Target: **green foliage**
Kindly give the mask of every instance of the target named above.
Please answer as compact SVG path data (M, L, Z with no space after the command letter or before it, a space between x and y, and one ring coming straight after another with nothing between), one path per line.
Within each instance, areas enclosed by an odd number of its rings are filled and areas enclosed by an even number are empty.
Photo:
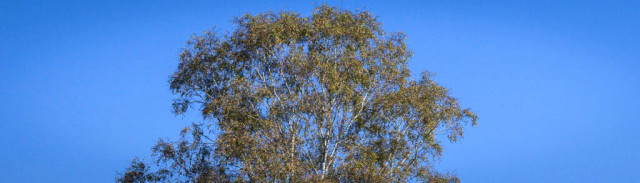
M164 180L198 182L243 181L258 182L403 182L410 180L430 182L458 182L457 178L435 172L430 166L442 153L439 136L454 141L463 136L464 124L470 121L475 126L477 117L473 112L460 106L455 98L448 95L448 90L431 80L431 74L425 73L417 80L411 79L407 63L412 54L405 44L406 35L399 33L385 33L375 16L365 11L352 12L321 5L309 18L292 12L264 13L236 18L233 33L221 35L212 30L192 38L180 55L180 64L170 80L171 90L180 97L174 101L174 112L179 115L193 107L199 108L208 125L196 125L182 133L183 139L175 143L160 141L153 151Z

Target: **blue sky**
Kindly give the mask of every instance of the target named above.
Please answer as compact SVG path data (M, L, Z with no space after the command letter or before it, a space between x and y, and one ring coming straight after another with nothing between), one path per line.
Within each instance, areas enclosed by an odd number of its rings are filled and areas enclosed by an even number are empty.
M172 96L167 82L168 77L177 66L177 55L189 36L215 26L222 31L232 30L231 17L270 10L292 10L307 15L321 2L348 9L363 8L379 16L386 30L406 32L408 45L415 53L409 66L415 74L426 70L437 73L436 81L451 89L451 93L479 114L479 128L467 128L464 140L454 144L446 144L443 157L437 166L440 170L456 172L464 182L640 182L640 1L539 1L535 2L459 1L428 2L418 1L289 1L272 2L250 1L219 2L211 1L97 1L93 2L53 1L0 1L0 104L0 182L112 182L118 171L122 171L134 156L149 158L152 146L158 138L176 139L181 128L201 118L192 113L180 118L170 114Z

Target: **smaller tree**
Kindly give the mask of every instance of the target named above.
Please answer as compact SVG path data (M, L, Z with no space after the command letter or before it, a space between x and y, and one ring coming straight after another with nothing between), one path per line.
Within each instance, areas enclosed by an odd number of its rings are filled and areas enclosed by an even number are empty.
M163 175L159 175L162 173L150 173L150 167L144 163L138 160L138 158L135 158L131 163L129 167L127 167L126 171L120 177L116 178L116 182L129 183L133 183L133 182L137 183L146 182L156 182L164 179Z
M121 176L117 177L116 182L126 183L139 182L201 182L228 182L224 172L219 163L214 161L218 160L215 156L212 144L204 141L204 139L211 141L205 134L201 124L192 124L192 126L183 129L180 134L180 139L174 142L161 139L157 143L152 149L152 156L155 160L156 169L152 171L150 166L135 158L125 172Z

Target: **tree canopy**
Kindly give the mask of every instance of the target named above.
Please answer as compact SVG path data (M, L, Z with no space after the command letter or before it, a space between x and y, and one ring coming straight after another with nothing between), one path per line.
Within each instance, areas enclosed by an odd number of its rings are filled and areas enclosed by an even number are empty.
M386 33L377 18L367 11L349 11L323 5L318 7L309 17L287 11L248 14L234 19L235 30L222 35L213 29L192 37L180 55L178 68L170 77L170 88L178 96L173 103L173 112L179 115L191 109L199 110L204 118L203 122L184 129L179 140L174 142L161 139L153 149L154 167L136 159L116 181L123 182L167 181L190 182L403 182L410 181L443 182L458 181L455 176L434 171L433 164L442 154L441 140L457 141L461 137L467 123L476 124L477 115L467 108L461 107L456 98L450 96L448 90L432 80L432 74L425 72L413 79L407 65L412 53L405 45L406 35L397 32Z

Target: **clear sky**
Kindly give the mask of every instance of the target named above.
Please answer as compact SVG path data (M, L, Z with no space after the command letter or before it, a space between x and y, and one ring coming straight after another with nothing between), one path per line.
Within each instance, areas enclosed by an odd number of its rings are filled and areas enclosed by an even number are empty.
M475 110L479 116L479 128L467 128L464 140L454 144L446 144L438 169L457 173L464 182L640 182L640 1L539 1L533 2L473 1L296 1L292 0L271 2L253 1L216 2L212 1L98 1L94 2L50 1L5 1L0 2L0 106L0 182L112 182L118 171L122 171L133 157L138 156L149 159L151 148L158 138L176 139L181 128L201 119L193 114L182 117L173 116L170 111L172 97L167 80L177 65L177 56L189 36L214 26L223 31L232 31L231 17L271 10L293 10L309 16L315 6L323 3L348 9L363 8L379 16L387 31L404 31L408 36L408 46L416 53L409 65L414 74L427 70L438 74L434 79L452 90L451 94L460 98L462 104Z

